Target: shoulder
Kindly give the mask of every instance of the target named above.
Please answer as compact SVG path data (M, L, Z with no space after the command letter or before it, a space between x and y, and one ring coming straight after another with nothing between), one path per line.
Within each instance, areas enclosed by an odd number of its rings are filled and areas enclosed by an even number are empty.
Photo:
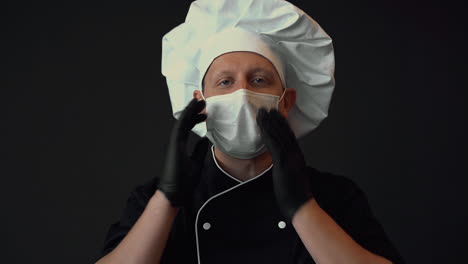
M154 177L149 179L134 186L131 190L128 196L123 210L121 213L120 218L117 224L121 226L125 226L129 227L133 226L134 222L138 219L146 207L149 201L155 192L159 181L159 178Z
M342 196L348 194L352 194L356 192L361 192L362 190L355 181L348 177L343 175L324 171L319 170L315 168L308 166L307 168L311 177L311 182L313 187L316 191L324 193L333 191L335 196L337 195L336 191L340 191L339 195Z
M135 202L139 205L144 205L145 207L147 203L156 191L157 187L159 183L159 178L155 177L153 177L135 186L129 195L127 203Z
M159 179L154 177L146 181L135 186L128 196L126 204L118 220L110 225L105 238L104 245L99 253L98 260L113 250L127 234L144 210L149 200L155 191L158 183Z
M349 207L353 201L365 199L365 194L357 183L350 178L343 175L319 170L308 166L309 173L311 177L311 187L317 201L322 208L330 213L337 216Z
M372 211L366 195L356 182L345 176L317 170L309 167L311 178L312 190L319 205L325 211L358 243L365 248L374 253L390 260L394 263L404 263L403 259L387 235L382 225Z

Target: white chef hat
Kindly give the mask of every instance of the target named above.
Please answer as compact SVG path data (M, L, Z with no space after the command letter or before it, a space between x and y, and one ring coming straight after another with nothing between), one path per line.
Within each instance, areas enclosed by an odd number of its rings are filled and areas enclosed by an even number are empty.
M284 0L198 0L191 3L185 22L165 34L162 41L162 73L166 78L174 117L178 119L185 107L193 98L193 91L202 89L202 80L211 62L217 57L227 52L240 51L249 51L257 53L268 59L276 69L285 88L295 88L297 92L296 103L288 114L288 121L297 138L300 137L316 128L328 114L328 109L335 85L334 74L335 63L332 40L317 22L296 6ZM206 123L202 122L196 125L192 130L202 137L206 135Z

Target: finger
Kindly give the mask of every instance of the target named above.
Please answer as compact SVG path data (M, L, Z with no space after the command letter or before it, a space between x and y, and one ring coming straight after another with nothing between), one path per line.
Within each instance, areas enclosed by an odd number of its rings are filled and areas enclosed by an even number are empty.
M286 146L291 145L295 145L296 143L296 137L290 126L288 122L275 108L270 111L271 121L273 124L274 128L278 133L278 134L281 139L281 140Z
M268 121L269 115L266 109L264 108L260 108L257 114L257 116L256 120L261 132L264 133L265 133L270 130Z
M189 103L184 110L184 116L188 117L192 117L199 113L205 108L206 104L207 103L203 100L198 101L196 98L193 98Z
M184 110L179 120L179 128L180 128L185 131L191 130L197 123L203 122L206 118L206 114L199 114L203 109L205 106L205 101L198 101L194 98L188 105Z
M205 114L198 114L193 118L194 124L197 124L206 120L207 119L207 115Z
M198 101L194 97L184 109L179 119L181 122L185 122L188 120L189 120L202 111L205 106L205 101Z
M279 152L276 154L284 153L288 153L287 156L291 153L299 154L295 157L299 163L299 157L302 163L306 161L303 159L303 155L301 149L294 133L286 119L277 111L271 111L270 113L272 125L274 131L278 131L278 138L281 138L279 143L280 147L283 152ZM277 157L280 158L282 157Z
M268 130L265 131L272 139L276 145L280 145L283 141L283 140L280 133L282 128L277 120L271 111L267 114L268 117L265 122L267 123Z
M257 115L257 122L259 125L262 138L265 144L272 154L276 155L276 154L278 150L278 143L274 136L273 135L270 120L269 122L270 117L268 112L264 109L260 109Z
M199 114L193 117L193 118L189 120L184 123L184 129L187 130L191 130L195 125L204 121L207 119L207 115L205 114Z
M271 109L270 112L271 118L275 120L280 126L286 128L283 130L291 134L292 135L294 134L290 128L289 124L285 117L277 110L275 109Z
M270 114L270 121L269 119L271 129L272 133L272 137L273 137L277 145L277 152L274 154L278 154L284 152L290 147L289 142L290 140L285 136L284 135L284 128L277 118L272 114Z
M265 124L264 125L265 116L267 113L266 109L264 108L260 108L257 113L256 122L257 120L257 125L262 129L263 129Z

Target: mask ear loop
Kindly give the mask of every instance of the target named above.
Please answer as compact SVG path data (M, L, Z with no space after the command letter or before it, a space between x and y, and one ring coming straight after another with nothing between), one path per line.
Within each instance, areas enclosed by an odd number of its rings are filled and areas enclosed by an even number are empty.
M203 91L200 91L201 95L204 101L205 100L206 102L206 99L203 94Z
M286 89L288 88L285 88L279 100L278 101L277 105L277 109L279 109L279 104L280 102L283 98L286 92Z
M286 92L286 89L288 88L285 88L278 102L279 103L282 99L284 96Z

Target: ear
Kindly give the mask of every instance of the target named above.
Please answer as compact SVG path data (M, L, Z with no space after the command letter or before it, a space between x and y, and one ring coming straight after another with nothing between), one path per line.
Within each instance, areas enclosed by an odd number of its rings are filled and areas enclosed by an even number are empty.
M295 104L296 102L296 89L294 88L287 88L284 95L282 100L283 102L280 111L283 115L283 116L287 118L289 112Z
M196 98L198 102L199 101L203 100L202 94L199 90L195 90L193 93L193 98ZM201 113L206 114L206 106Z
M203 100L203 96L202 98L201 93L199 90L194 90L193 93L193 98L196 98L197 100L198 101Z

